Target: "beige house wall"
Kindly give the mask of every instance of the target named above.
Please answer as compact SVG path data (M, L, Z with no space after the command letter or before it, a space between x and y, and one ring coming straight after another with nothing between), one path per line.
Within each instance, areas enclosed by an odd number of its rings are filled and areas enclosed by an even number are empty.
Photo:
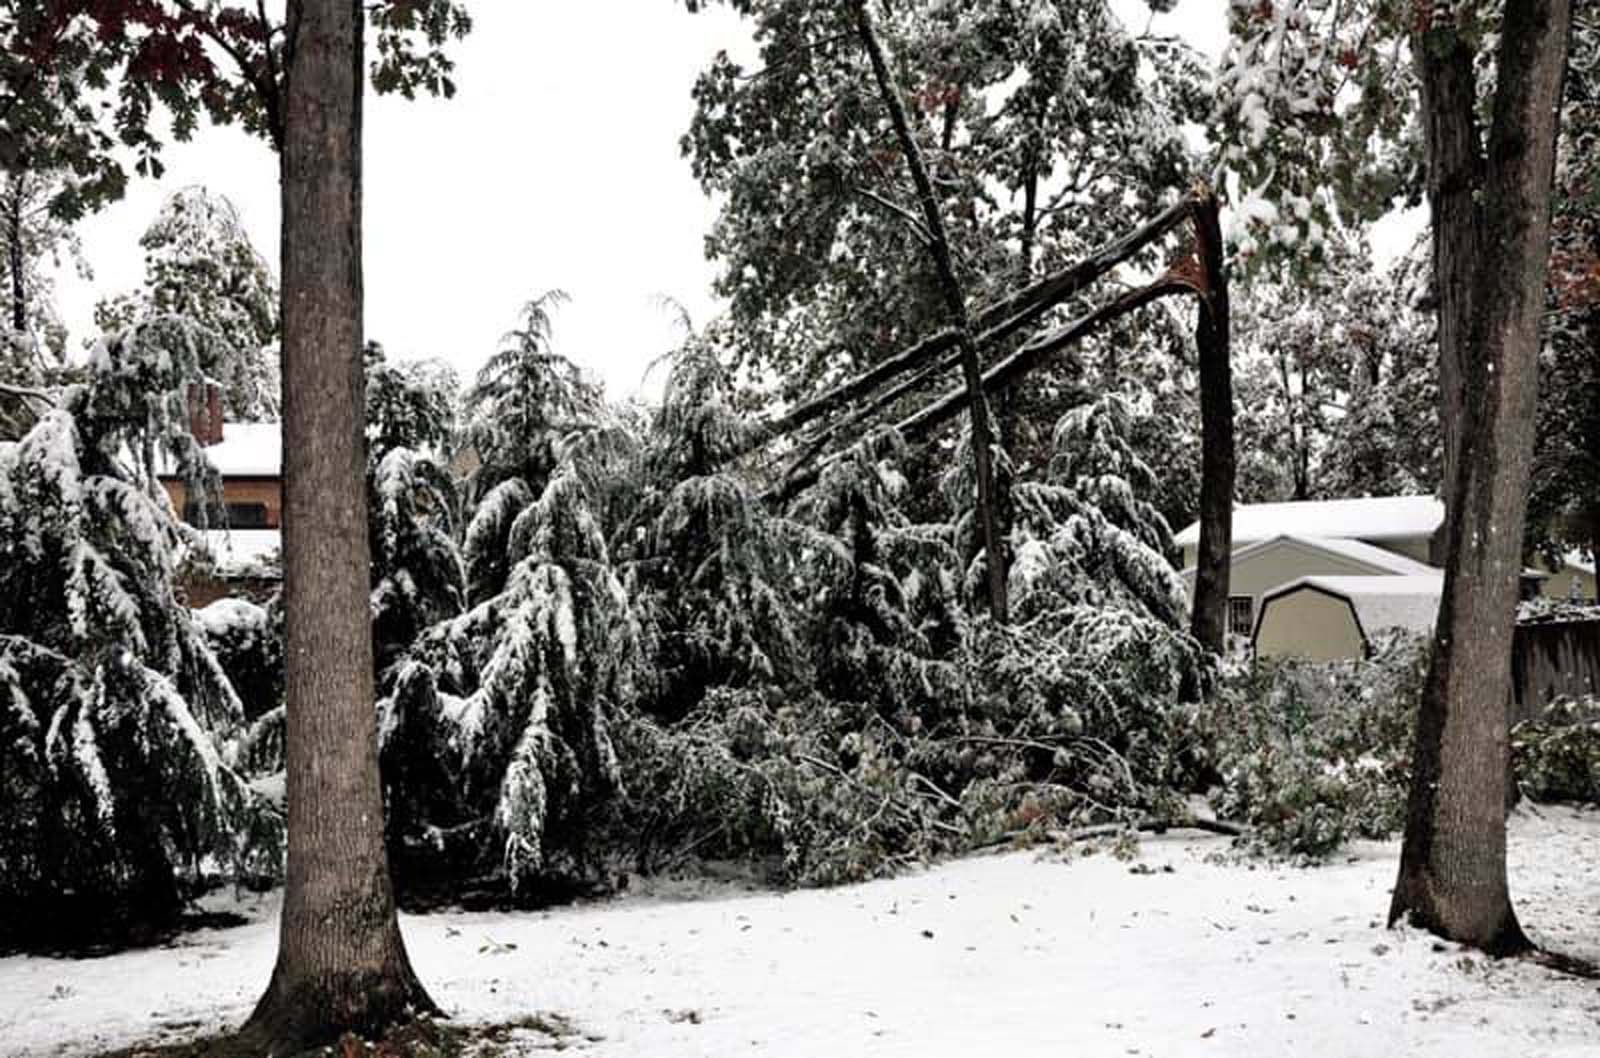
M1432 564L1430 553L1431 538L1426 536L1417 537L1381 540L1367 540L1363 542L1412 559L1425 564Z
M1365 644L1352 609L1346 600L1307 586L1269 600L1259 620L1255 644L1257 657L1296 656L1316 661L1356 659L1364 655Z
M1540 589L1542 596L1553 599L1564 600L1572 597L1574 583L1577 588L1577 595L1586 600L1594 600L1596 596L1596 576L1571 566L1567 566L1540 582Z
M1316 575L1382 575L1385 571L1358 561L1305 546L1291 540L1280 540L1274 544L1233 562L1230 569L1229 597L1248 596L1252 597L1252 613L1259 615L1262 595L1302 577ZM1185 587L1192 601L1193 577L1185 579Z

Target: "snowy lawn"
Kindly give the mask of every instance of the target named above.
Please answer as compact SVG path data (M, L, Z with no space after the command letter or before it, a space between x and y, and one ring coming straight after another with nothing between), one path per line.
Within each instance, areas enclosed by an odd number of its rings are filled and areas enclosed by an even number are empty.
M728 884L655 882L622 899L541 913L444 913L403 919L408 946L435 998L461 1022L504 1022L539 1014L562 1033L517 1033L506 1054L548 1053L555 1046L599 1056L1014 1056L1107 1055L1592 1056L1600 1052L1600 988L1529 964L1489 962L1420 933L1381 928L1398 845L1365 843L1331 866L1311 870L1215 861L1230 852L1227 839L1169 836L1145 840L1138 860L1031 851L966 859L897 879L826 891L750 892ZM170 947L89 960L0 959L0 1051L11 1058L90 1055L107 1048L218 1032L240 1021L266 981L275 946L274 897L245 905L249 926L189 934ZM1512 884L1524 922L1539 943L1600 959L1600 815L1553 807L1512 818Z

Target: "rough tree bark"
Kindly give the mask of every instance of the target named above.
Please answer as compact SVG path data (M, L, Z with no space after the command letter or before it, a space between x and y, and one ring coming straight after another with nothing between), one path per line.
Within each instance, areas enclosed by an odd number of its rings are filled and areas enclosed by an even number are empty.
M285 141L281 159L286 611L288 868L277 961L269 986L238 1039L264 1053L286 1053L328 1042L347 1030L367 1036L433 1007L411 968L398 927L384 845L373 700L364 465L362 364L361 105L364 77L361 0L290 0L288 16L289 68L285 104Z
M1449 938L1504 956L1531 948L1512 908L1507 880L1505 818L1511 647L1536 409L1537 357L1547 271L1556 122L1571 19L1569 0L1508 0L1501 29L1497 83L1486 155L1481 153L1472 119L1472 56L1444 7L1418 41L1435 227L1435 265L1440 297L1441 367L1458 375L1456 418L1444 424L1454 450L1448 458L1445 584L1433 652L1418 720L1405 839L1389 919L1404 918Z
M1236 471L1230 349L1230 304L1216 195L1207 192L1198 202L1194 213L1197 262L1200 268L1197 338L1201 414L1202 476L1200 502L1200 527L1190 632L1205 649L1220 654L1225 644L1231 549L1231 521Z
M1427 186L1431 217L1432 258L1439 327L1439 406L1443 451L1441 479L1448 520L1456 506L1452 494L1458 481L1460 434L1465 422L1463 350L1472 309L1474 274L1480 248L1479 209L1474 197L1483 185L1484 167L1477 117L1473 50L1459 34L1436 32L1417 45L1421 114L1428 163ZM1436 559L1441 565L1444 559L1442 535Z
M918 195L928 235L929 248L961 360L961 365L970 402L972 443L977 479L977 516L984 548L991 615L1003 624L1007 618L1005 545L999 534L995 511L995 493L991 445L993 436L981 379L979 358L965 296L955 270L946 231L938 201L898 89L891 76L881 43L878 39L865 0L851 0L858 35L868 56Z

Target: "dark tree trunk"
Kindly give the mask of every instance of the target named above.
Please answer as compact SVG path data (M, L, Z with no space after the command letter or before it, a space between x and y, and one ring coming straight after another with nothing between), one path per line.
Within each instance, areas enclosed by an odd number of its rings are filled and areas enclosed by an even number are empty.
M1439 327L1439 408L1442 436L1441 487L1449 521L1455 508L1453 492L1459 480L1457 470L1464 417L1464 346L1472 304L1474 273L1480 248L1479 207L1475 197L1483 184L1484 163L1475 111L1476 95L1472 49L1458 34L1437 32L1417 42L1421 113L1428 164L1428 195L1432 224L1432 256Z
M365 502L362 371L361 102L364 79L361 0L290 1L288 38L292 45L284 111L282 270L284 412L288 865L278 958L269 987L239 1038L276 1054L328 1042L347 1030L368 1036L432 1007L410 965L399 931L383 839L383 814L376 748L369 604L369 560Z
M1203 276L1197 328L1201 417L1202 472L1198 544L1191 633L1209 651L1220 653L1224 647L1230 572L1232 510L1236 472L1230 350L1230 313L1227 277L1223 261L1218 202L1213 194L1198 202L1194 215L1197 253Z
M20 334L27 330L27 304L24 280L24 265L25 261L22 217L23 197L20 183L14 176L8 183L10 198L8 204L8 264L11 282L11 322L13 331Z
M1498 78L1486 161L1478 158L1471 116L1471 58L1453 26L1434 24L1417 44L1422 63L1441 318L1441 375L1449 361L1458 385L1459 418L1444 427L1453 447L1448 469L1444 592L1418 721L1406 831L1389 921L1404 917L1441 935L1501 955L1530 948L1511 905L1506 870L1506 811L1511 647L1534 433L1539 335L1546 283L1556 122L1571 19L1569 0L1507 0L1497 60Z
M991 615L999 622L1007 621L1006 575L1004 545L999 535L995 511L996 500L991 450L992 432L981 377L981 369L965 296L955 269L938 201L898 90L889 72L883 49L876 35L865 0L854 0L853 7L857 29L873 68L875 78L894 127L919 198L937 278L958 349L972 417L972 443L977 480L976 514L985 555Z

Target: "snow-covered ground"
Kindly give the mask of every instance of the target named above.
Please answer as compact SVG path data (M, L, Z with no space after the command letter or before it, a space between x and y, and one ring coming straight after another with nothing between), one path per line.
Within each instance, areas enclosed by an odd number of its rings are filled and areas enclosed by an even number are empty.
M1228 862L1225 839L1169 837L1147 840L1132 864L1103 854L1017 852L969 859L897 879L828 891L749 892L728 884L654 883L620 900L541 913L449 913L404 919L408 945L435 998L462 1022L501 1021L541 1012L571 1021L563 1046L597 1056L983 1056L992 1055L1319 1056L1600 1055L1600 988L1524 963L1495 964L1419 933L1381 928L1397 847L1368 843L1330 867L1301 869ZM13 1058L86 1055L111 1046L217 1031L241 1019L267 978L274 951L273 897L247 906L255 922L236 929L192 933L171 947L82 961L17 957L0 960L0 1053ZM1600 958L1600 815L1557 808L1517 814L1512 823L1512 879L1523 920L1537 940L1574 954ZM553 1039L528 1035L527 1053L545 1053Z

